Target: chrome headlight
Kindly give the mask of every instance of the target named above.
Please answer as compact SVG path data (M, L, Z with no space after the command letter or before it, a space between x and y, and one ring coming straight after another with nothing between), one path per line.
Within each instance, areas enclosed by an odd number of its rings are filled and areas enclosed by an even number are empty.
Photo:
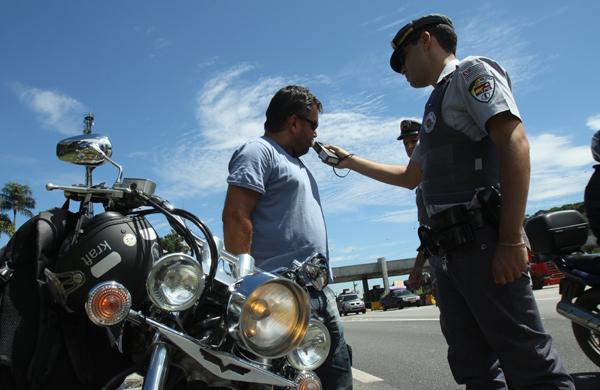
M205 277L201 264L190 256L182 253L174 253L162 257L154 264L148 276L146 283L147 292L152 302L158 307L166 311L181 311L190 308L200 296L204 290L205 284Z
M331 347L331 338L329 332L323 323L311 318L306 335L298 347L293 351L287 355L288 360L292 366L298 370L303 371L313 370L321 366L327 358Z
M297 347L303 339L308 327L310 308L308 296L297 284L289 280L280 278L268 273L259 273L245 277L233 286L228 309L228 315L229 329L233 336L241 341L249 351L261 357L268 358L274 358L284 356Z

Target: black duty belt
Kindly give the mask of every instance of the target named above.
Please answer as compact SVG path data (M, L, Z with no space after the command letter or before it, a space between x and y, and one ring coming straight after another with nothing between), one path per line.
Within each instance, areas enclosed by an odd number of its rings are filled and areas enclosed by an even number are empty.
M481 208L468 209L463 205L457 205L444 210L434 215L430 219L430 226L421 226L418 231L422 246L426 248L431 254L437 255L441 253L446 253L451 250L473 241L475 230L482 228L483 226L491 224L491 221L487 221L484 213Z

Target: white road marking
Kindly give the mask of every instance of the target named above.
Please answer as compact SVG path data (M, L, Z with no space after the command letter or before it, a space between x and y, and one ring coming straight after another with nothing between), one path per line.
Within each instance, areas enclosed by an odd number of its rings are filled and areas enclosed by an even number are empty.
M353 379L357 380L362 383L368 383L383 382L383 379L380 378L367 373L362 371L355 368L352 368L352 373Z

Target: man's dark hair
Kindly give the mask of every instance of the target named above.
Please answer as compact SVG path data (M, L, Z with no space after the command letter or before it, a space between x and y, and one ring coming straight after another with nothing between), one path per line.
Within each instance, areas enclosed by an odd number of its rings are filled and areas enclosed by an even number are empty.
M441 47L447 52L454 54L456 54L457 41L457 37L456 33L452 27L446 24L438 24L436 25L432 25L426 26L413 32L406 42L406 46L407 44L413 45L417 43L420 38L423 31L428 31L431 35L435 37Z
M284 124L288 117L295 114L299 116L306 117L310 112L313 105L317 107L318 111L322 113L322 104L307 88L295 85L288 85L277 92L271 100L266 112L266 120L264 124L264 130L273 133L280 132L283 128Z

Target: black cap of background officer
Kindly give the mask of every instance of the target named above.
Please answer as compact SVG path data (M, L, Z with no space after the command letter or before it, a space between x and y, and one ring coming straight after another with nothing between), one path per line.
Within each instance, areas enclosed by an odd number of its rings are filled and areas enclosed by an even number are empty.
M405 119L406 120L402 120L400 126L401 132L397 139L397 140L401 140L405 137L411 135L418 135L421 124L420 122L415 120Z
M402 27L397 33L391 43L392 47L394 51L391 56L390 61L390 65L393 70L400 74L404 63L404 56L403 45L412 37L414 32L419 31L425 27L432 25L444 24L454 28L451 20L446 16L439 14L430 14L414 20Z

